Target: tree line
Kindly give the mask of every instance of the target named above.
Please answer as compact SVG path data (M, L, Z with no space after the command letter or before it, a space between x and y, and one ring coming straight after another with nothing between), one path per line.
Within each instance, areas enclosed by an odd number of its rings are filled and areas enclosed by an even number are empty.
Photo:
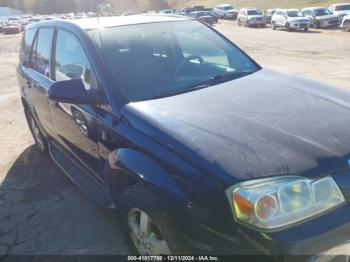
M44 14L61 13L75 12L84 11L96 11L99 4L110 4L116 12L133 11L139 11L158 10L163 9L170 8L179 4L179 2L184 2L187 0L0 0L0 6L6 6L19 8L27 12Z

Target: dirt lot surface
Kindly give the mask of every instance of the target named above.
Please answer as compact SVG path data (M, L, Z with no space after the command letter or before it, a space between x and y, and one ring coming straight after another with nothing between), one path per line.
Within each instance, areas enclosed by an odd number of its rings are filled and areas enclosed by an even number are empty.
M23 113L16 76L20 35L0 35L0 197L0 254L126 254L128 251L115 215L96 206L71 183L53 163L49 158L41 156L34 146ZM307 77L344 88L350 89L350 34L336 30L312 30L308 33L297 32L273 31L269 28L263 29L237 27L235 22L229 21L224 21L214 27L231 39L263 66L272 68L285 72ZM350 250L339 249L340 254Z

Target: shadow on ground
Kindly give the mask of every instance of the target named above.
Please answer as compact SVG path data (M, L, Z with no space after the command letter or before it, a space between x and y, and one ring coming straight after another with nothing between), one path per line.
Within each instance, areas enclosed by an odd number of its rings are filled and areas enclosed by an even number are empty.
M49 157L41 155L34 145L24 151L14 163L6 175L0 186L0 256L10 254L52 255L73 254L126 254L128 251L115 214L98 207L76 188L72 182L56 167Z

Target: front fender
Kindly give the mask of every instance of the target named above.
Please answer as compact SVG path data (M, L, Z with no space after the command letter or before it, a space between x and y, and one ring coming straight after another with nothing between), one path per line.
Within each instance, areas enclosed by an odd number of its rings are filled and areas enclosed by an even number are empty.
M171 178L169 174L154 160L144 154L134 149L122 148L114 151L109 159L109 163L110 167L114 170L119 170L125 172L130 175L135 179L141 182L145 183L169 194L177 196L179 198L186 199L183 193Z

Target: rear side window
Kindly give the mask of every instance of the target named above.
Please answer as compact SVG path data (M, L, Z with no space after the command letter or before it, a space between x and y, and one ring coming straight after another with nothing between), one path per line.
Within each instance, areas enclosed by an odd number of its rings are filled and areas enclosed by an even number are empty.
M32 56L32 68L41 74L50 77L50 64L51 52L52 42L54 31L54 29L50 28L43 28L39 30L36 40L34 50Z
M30 57L31 55L33 42L36 30L34 29L29 29L31 30L26 30L23 38L22 47L22 51L21 55L22 65L28 67L30 66Z
M82 80L87 91L92 87L96 87L96 79L84 50L79 41L74 35L66 31L58 31L56 42L56 47L54 68L55 78L56 81L61 81L75 79L82 79Z

